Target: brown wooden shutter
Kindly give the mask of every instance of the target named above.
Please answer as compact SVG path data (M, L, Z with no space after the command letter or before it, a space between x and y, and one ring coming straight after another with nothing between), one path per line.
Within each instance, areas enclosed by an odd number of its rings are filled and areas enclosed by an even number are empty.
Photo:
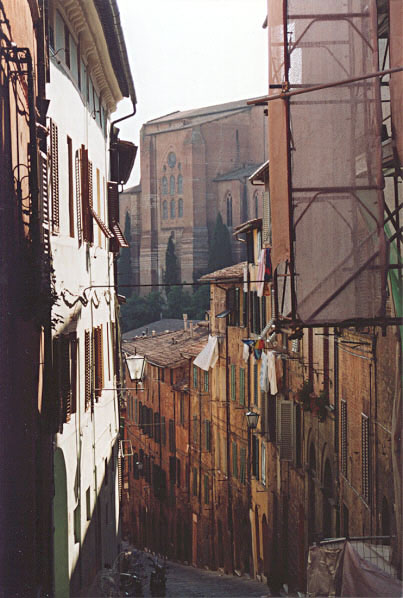
M325 392L329 393L329 328L325 327L323 330L324 334L323 341L323 358L324 380L324 388Z
M370 495L370 482L369 475L370 477L369 460L369 419L366 415L362 414L361 419L361 433L362 445L361 449L362 459L362 496L367 503L369 503Z
M102 389L104 385L104 378L103 355L103 348L102 329L102 325L94 330L94 338L95 370L95 394L97 398L102 395Z
M59 191L59 181L58 136L58 126L51 120L50 129L51 161L51 178L52 200L52 231L55 235L59 232L60 220Z
M49 200L48 177L48 166L46 154L39 152L39 167L38 169L39 173L40 195L40 209L41 231L41 239L42 249L45 255L50 255L50 239L49 216Z
M60 375L61 383L61 395L62 413L61 424L70 421L71 417L71 386L70 369L71 365L70 360L70 347L69 338L63 335L60 339L60 354L61 376Z
M83 233L83 240L91 244L93 241L93 224L91 208L92 196L92 166L90 169L90 164L88 160L88 151L82 144L81 151L81 167L80 171L81 177L81 197L82 211Z
M121 247L130 247L119 225L119 201L118 184L114 182L108 181L107 185L108 199L108 215L109 227L112 231L114 235L114 238L110 240L110 251L117 253Z
M279 441L280 447L280 459L290 461L292 461L294 452L293 449L294 444L293 425L293 403L290 401L280 401L280 437Z
M72 142L71 138L67 136L68 167L68 189L69 211L69 231L70 237L74 238L74 195L73 172L73 157Z
M77 226L79 246L80 246L83 240L82 217L82 208L81 185L81 171L80 154L77 149L75 156L75 166L76 188L76 204L77 212L76 210L77 218Z
M341 402L341 473L347 478L347 402L342 399Z
M71 392L71 413L75 413L77 408L77 353L78 345L76 333L72 333L70 336L70 350L71 372L70 376Z
M91 344L90 331L85 331L85 410L88 410L91 404Z

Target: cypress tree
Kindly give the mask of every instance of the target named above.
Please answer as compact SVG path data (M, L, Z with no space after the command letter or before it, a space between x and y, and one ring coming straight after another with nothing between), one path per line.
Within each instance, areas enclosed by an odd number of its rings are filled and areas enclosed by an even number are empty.
M208 271L211 272L224 268L233 264L231 244L230 235L227 227L223 222L220 212L218 212L215 226L212 239L210 244L209 251Z
M173 238L173 233L171 233L168 242L166 252L165 266L164 281L167 284L176 284L180 283L180 270L178 260L175 251L175 244Z

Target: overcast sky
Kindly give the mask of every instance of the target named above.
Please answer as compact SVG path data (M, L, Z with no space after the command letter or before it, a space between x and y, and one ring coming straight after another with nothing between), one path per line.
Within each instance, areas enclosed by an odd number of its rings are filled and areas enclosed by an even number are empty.
M121 137L133 141L139 146L139 132L143 123L149 120L177 110L191 109L267 94L267 30L262 28L266 13L267 0L118 0L119 9L137 97L137 111L136 116L118 125L121 130ZM133 172L127 186L137 184L140 179L140 151ZM124 99L113 117L125 115L131 111L131 103Z

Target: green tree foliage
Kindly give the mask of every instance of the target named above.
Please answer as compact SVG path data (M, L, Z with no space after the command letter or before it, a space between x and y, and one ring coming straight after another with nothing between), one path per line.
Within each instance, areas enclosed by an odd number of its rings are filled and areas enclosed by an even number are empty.
M128 248L122 248L120 254L118 262L118 281L119 285L127 285L131 284L131 268L130 251L130 247ZM125 220L124 235L130 246L131 238L131 225L129 212L127 210ZM131 296L133 291L132 288L119 286L119 292L127 297Z
M209 249L208 272L213 272L233 264L230 235L227 227L223 222L220 211L217 216L215 227Z
M167 244L165 265L164 282L167 284L176 284L180 283L180 269L178 259L175 252L175 245L173 237L173 233L171 233Z
M160 293L153 291L146 296L142 297L134 293L128 300L127 303L122 305L120 311L122 331L123 332L137 328L160 319L163 309L164 301Z
M164 310L164 317L169 318L181 318L185 312L189 314L191 310L192 298L190 294L184 290L183 286L173 286L167 293L167 299L166 306Z

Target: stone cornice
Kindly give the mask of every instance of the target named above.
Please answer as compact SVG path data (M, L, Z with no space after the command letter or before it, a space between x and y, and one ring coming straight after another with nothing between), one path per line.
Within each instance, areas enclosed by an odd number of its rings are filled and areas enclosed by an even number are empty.
M115 112L117 103L123 98L112 64L108 47L97 11L92 0L85 2L81 2L78 0L63 0L63 3L57 2L57 7L60 11L67 19L71 27L73 34L79 39L81 55L86 63L88 70L101 97L109 112Z

